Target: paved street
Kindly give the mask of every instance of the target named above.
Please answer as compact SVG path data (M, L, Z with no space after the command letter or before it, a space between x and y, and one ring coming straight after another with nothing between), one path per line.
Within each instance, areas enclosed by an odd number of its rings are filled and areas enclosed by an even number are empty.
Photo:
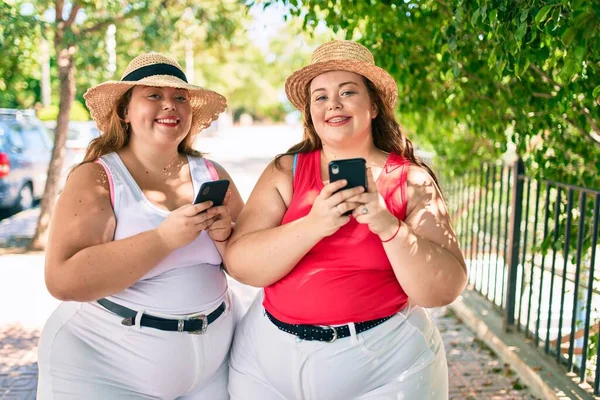
M8 249L22 247L33 232L39 210L33 209L0 221L0 400L15 399L34 399L37 376L37 343L41 327L58 302L47 293L43 277L44 253L9 254ZM522 387L517 376L488 349L446 308L431 310L444 338L449 365L451 399L533 399L526 388ZM208 157L220 163L228 170L243 196L247 198L260 173L273 155L284 151L300 137L299 130L282 127L254 127L230 129L215 136L199 139L199 149L208 153ZM248 304L257 290L231 281L232 286L244 303Z

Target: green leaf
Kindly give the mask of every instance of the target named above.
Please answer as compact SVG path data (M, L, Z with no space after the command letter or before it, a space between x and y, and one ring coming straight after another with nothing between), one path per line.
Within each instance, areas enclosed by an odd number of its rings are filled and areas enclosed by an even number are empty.
M472 26L474 27L477 23L478 19L480 15L480 9L477 9L473 14L470 21Z
M521 42L523 38L527 32L527 23L524 22L520 24L519 27L515 33L515 37L518 42Z
M491 11L489 15L489 21L490 25L493 25L497 20L497 15L498 13L496 9L495 9Z
M572 26L565 31L562 36L563 43L567 46L571 44L577 35L578 33L578 29L576 26Z
M520 16L520 22L525 22L527 20L528 14L528 10L526 10L522 12Z
M548 14L552 9L553 7L552 5L548 5L543 7L542 7L538 13L536 14L535 21L536 25L540 25L543 21L545 21Z
M592 95L595 99L596 98L600 96L600 85L596 86L593 90Z

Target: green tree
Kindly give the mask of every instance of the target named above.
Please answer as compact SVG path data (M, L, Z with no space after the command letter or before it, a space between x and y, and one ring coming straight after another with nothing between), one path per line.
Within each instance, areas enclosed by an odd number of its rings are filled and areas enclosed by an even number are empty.
M27 108L32 106L39 97L39 70L36 60L36 47L40 37L40 27L39 22L35 16L21 15L19 4L0 2L0 18L3 22L0 26L0 66L0 106L11 108Z
M531 2L515 2L511 0L444 1L432 0L374 0L367 2L332 0L325 3L317 0L268 0L264 4L283 3L310 28L322 20L330 27L345 34L346 38L358 40L372 50L378 64L390 72L398 83L400 95L398 109L402 123L432 145L440 158L458 173L483 161L499 159L511 142L528 164L529 170L541 176L586 186L600 186L600 83L598 76L600 65L600 6L597 2L558 0Z
M42 0L28 3L35 7L37 15L54 14L52 22L40 22L42 34L53 40L56 64L58 69L59 107L54 145L47 181L41 204L40 218L30 248L41 249L45 248L46 234L52 209L57 197L57 186L62 168L70 110L77 93L76 80L86 83L85 87L110 77L111 73L100 67L108 65L108 56L106 50L106 30L113 24L116 28L117 49L124 49L123 54L129 56L120 59L116 70L122 70L122 64L144 50L168 49L181 38L175 27L186 11L191 16L189 23L196 26L203 26L215 39L227 40L229 34L236 29L236 21L227 19L227 14L220 14L221 11L234 8L243 9L247 6L241 0L210 1L199 4L195 1L161 0L143 0L135 1L113 0L104 1L94 0L78 0L72 1L56 0L50 3ZM25 17L18 15L16 19Z

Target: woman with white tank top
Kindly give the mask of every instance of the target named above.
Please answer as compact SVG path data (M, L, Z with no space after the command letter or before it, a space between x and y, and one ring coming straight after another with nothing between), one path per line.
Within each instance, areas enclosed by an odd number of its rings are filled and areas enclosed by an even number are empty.
M212 206L212 202L192 203L203 182L231 178L223 168L203 158L192 146L196 134L211 123L226 107L225 97L189 83L178 62L157 53L147 53L133 59L119 81L109 81L89 89L85 95L86 103L102 134L89 145L84 161L72 172L54 210L46 258L46 283L50 294L63 301L45 324L39 343L38 399L227 399L228 361L230 345L240 309L228 286L222 267L222 256L243 202L232 181L223 205Z

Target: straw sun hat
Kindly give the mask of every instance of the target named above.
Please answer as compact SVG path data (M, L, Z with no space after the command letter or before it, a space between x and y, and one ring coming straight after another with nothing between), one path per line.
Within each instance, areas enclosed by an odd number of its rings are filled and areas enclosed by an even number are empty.
M304 111L307 98L307 88L312 80L319 75L326 72L339 70L357 73L369 79L382 93L385 99L393 108L396 104L398 95L397 85L393 78L383 69L375 65L372 53L365 47L353 41L339 40L334 40L319 46L313 53L310 64L295 72L286 80L285 89L288 99L299 111Z
M180 65L175 60L158 53L153 52L140 55L133 59L126 68L120 81L108 81L97 85L87 90L84 96L88 108L100 131L106 132L111 113L124 93L131 88L138 85L161 87L179 88L188 90L192 114L191 132L195 133L209 126L227 106L225 98L218 93L187 83L187 79Z

